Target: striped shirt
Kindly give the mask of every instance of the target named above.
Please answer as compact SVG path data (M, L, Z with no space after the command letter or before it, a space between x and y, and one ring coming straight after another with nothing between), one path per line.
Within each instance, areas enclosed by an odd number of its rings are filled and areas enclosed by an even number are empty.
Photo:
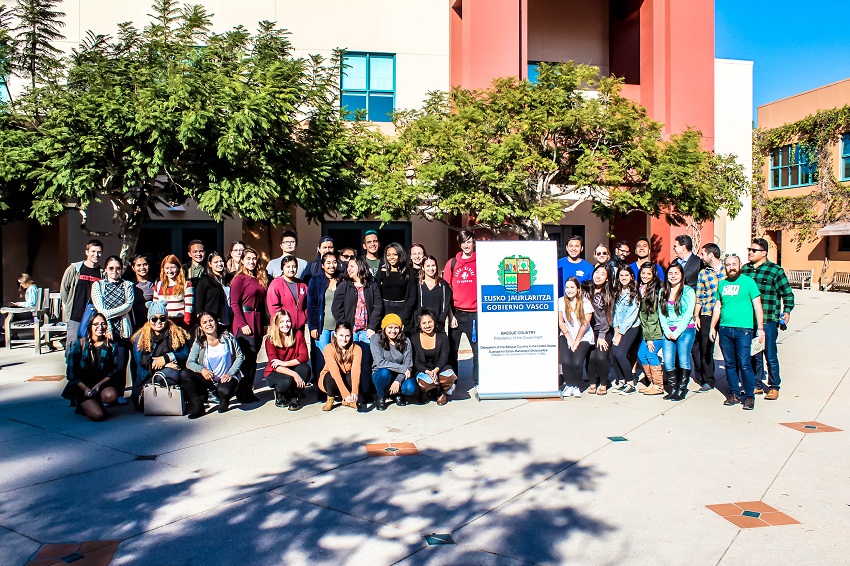
M755 281L760 291L765 323L777 322L782 312L791 312L795 305L795 301L793 291L784 271L778 264L766 260L761 266L755 267L749 263L742 267L742 274L749 276Z

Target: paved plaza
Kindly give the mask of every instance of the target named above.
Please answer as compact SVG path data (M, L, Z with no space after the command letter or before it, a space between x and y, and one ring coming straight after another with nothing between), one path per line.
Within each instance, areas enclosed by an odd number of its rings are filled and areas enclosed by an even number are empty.
M343 406L325 414L315 402L296 413L274 407L270 390L259 390L262 403L200 418L144 417L128 406L112 409L109 421L95 424L76 414L59 395L65 382L48 380L64 372L61 352L36 357L30 349L1 350L0 357L0 562L5 565L44 564L182 565L195 564L450 564L689 564L841 564L850 563L850 401L849 294L799 291L790 329L780 335L783 386L777 402L757 397L755 412L722 406L722 392L690 393L684 402L672 403L657 397L606 395L554 401L476 401L461 392L444 408L432 403L360 414Z

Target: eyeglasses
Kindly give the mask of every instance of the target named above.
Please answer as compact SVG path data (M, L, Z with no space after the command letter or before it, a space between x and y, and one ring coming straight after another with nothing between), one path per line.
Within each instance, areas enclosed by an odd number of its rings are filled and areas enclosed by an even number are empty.
M354 255L346 254L342 254L339 256L343 259L348 259L346 260L354 259L355 257Z
M122 269L119 267L107 267L106 270L109 271L119 271Z
M167 321L168 317L164 315L159 315L161 316L155 316L150 318L150 322L154 323L157 322L163 322Z
M747 252L751 253L764 252L765 250L757 248L748 248Z
M109 325L105 322L97 322L92 324L93 327L106 327Z

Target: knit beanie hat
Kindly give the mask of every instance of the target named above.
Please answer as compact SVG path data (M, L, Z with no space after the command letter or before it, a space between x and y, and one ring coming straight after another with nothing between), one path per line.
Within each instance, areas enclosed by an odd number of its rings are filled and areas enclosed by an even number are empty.
M390 325L396 325L402 328L402 321L399 315L392 313L388 314L382 319L381 328L384 329Z
M167 302L163 300L157 300L153 301L150 301L145 304L148 309L148 313L147 317L149 321L153 316L163 315L167 315Z

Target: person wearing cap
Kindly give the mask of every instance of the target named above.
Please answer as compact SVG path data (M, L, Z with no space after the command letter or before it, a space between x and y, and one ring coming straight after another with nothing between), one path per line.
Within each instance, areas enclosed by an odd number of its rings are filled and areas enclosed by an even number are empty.
M376 390L374 401L375 408L380 411L385 410L388 399L392 395L398 406L406 406L405 395L413 395L418 389L415 380L412 376L413 357L412 346L409 339L404 335L401 318L395 313L385 315L381 322L381 332L373 335L370 340L370 348L372 360L372 381Z
M300 278L305 285L309 285L310 280L315 276L321 275L323 271L322 258L328 253L334 253L335 250L333 238L329 236L324 236L319 241L317 248L317 254L316 259L308 263L300 274Z
M188 333L169 319L167 309L167 302L163 300L155 300L147 303L148 310L146 323L132 336L133 355L141 369L133 385L132 400L137 409L142 410L142 392L144 384L158 371L162 371L171 384L179 384L179 371L184 367L190 353L190 337Z

